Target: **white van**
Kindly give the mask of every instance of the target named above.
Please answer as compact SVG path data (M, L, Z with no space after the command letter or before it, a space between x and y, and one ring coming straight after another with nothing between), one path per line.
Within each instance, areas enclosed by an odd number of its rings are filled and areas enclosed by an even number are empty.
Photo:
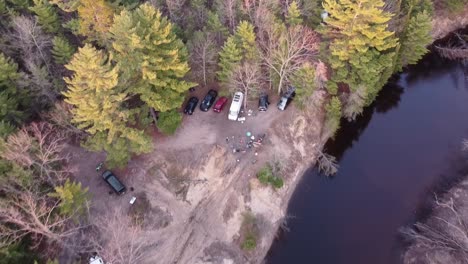
M234 95L229 111L228 119L236 121L240 112L242 106L243 100L243 93L241 92L236 92Z

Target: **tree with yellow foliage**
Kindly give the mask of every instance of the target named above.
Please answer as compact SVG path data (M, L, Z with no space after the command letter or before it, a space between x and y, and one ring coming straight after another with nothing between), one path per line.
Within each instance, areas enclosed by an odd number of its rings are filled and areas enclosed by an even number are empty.
M140 99L150 107L158 111L164 112L181 107L184 100L184 93L196 84L182 80L189 70L186 47L173 31L172 25L159 11L149 4L145 3L133 11L123 10L119 15L115 16L114 23L110 30L114 58L121 70L122 85L128 88L128 92L132 94L138 94Z
M91 40L98 40L101 44L105 44L108 37L108 32L113 23L114 9L109 3L104 0L80 0L80 4L78 8L79 22L79 34L86 36Z
M393 61L398 40L391 31L387 30L388 22L393 16L383 10L384 0L323 0L323 7L329 15L326 19L322 31L323 35L329 42L328 53L328 61L333 71L330 85L335 86L340 83L349 85L351 93L357 92L357 90L363 88L363 105L356 108L359 113L364 106L372 102L393 71ZM356 112L351 115L355 116Z
M118 87L118 74L119 68L112 66L107 55L103 51L99 51L87 44L75 54L69 64L65 65L67 69L74 72L72 78L65 78L65 81L68 85L68 91L63 93L66 97L65 101L71 105L76 106L72 109L73 117L73 122L77 124L78 128L82 129L92 135L84 145L95 151L105 150L108 154L108 160L109 166L118 166L125 165L132 153L145 153L151 150L150 138L142 131L129 127L132 122L133 115L131 111L121 106L127 98L127 93Z

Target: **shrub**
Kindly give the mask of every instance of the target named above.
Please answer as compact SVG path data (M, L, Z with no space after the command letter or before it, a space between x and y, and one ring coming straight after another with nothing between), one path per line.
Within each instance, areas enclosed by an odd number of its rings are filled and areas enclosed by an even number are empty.
M168 135L173 135L181 123L182 119L182 115L176 111L172 110L167 112L162 112L159 114L159 118L157 124L157 126L162 133Z
M252 250L256 248L256 238L253 233L248 233L241 245L241 248L245 250Z
M243 213L243 219L241 227L241 245L240 245L243 250L249 251L255 249L257 245L258 236L259 232L257 224L257 220L255 216L249 211Z
M266 166L265 166L258 172L257 177L262 184L268 184L271 177L273 177L272 173L271 166L270 167L268 163Z
M283 182L282 178L278 175L280 170L276 169L273 172L273 167L271 163L268 163L257 173L257 177L260 182L265 185L269 185L268 184L272 185L275 189L279 189L283 186Z
M271 181L272 186L277 189L281 188L283 186L283 182L282 178L278 177L272 177L270 183Z

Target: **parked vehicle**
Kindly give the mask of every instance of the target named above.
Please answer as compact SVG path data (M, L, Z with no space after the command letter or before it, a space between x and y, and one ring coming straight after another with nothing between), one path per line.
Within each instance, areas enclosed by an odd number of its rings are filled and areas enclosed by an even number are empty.
M230 120L237 120L239 114L242 107L243 97L243 93L241 92L236 92L234 95L230 108L228 116L229 121Z
M268 95L264 94L262 95L261 95L259 99L259 103L258 110L263 112L267 110L269 104L270 104L268 100Z
M126 189L126 188L121 182L112 172L107 170L102 175L103 178L109 185L117 194L121 194L125 193Z
M216 91L211 89L204 98L200 105L200 110L204 111L205 112L209 110L209 109L213 104L217 96L217 92Z
M190 115L193 113L198 103L199 99L196 97L191 97L186 105L186 107L184 109L184 113Z
M214 112L218 112L218 113L222 111L225 105L228 100L226 97L220 97L216 102L214 106L213 105L213 110Z
M282 111L284 111L287 106L295 95L295 87L291 86L290 86L286 92L284 92L277 105L278 109Z

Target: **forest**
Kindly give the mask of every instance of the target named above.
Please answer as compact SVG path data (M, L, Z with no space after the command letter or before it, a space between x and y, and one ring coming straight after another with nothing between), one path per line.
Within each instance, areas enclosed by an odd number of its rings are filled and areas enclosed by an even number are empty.
M83 241L83 230L99 233L87 219L88 204L91 198L86 188L74 178L67 155L62 154L68 144L75 144L92 151L107 153L106 165L110 168L124 168L132 156L154 151L150 131L155 126L164 134L172 134L182 121L181 107L186 100L190 88L206 86L215 82L220 88L219 93L229 96L239 90L245 94L245 103L256 100L261 92L280 94L290 86L296 87L295 106L300 109L306 109L315 90L326 91L325 134L330 137L339 129L340 119L354 120L376 97L389 78L409 65L417 63L428 51L427 46L433 41L430 34L432 17L438 7L457 13L467 0L432 1L427 0L150 0L145 2L133 0L0 0L0 263L55 263L63 250L82 255L100 246L98 238L91 246Z

